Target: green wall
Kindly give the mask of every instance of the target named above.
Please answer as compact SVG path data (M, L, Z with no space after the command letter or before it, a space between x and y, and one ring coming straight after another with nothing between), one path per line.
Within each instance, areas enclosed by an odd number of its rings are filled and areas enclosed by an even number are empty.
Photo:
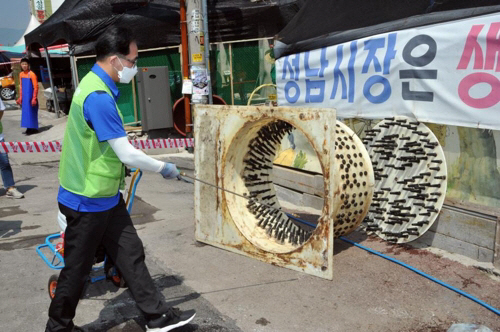
M262 70L263 64L266 60L261 54L270 47L271 41L261 40L262 41L238 42L230 44L213 44L210 54L211 74L213 93L223 98L228 105L232 103L230 76L233 78L234 105L246 105L249 96L255 88L264 82L265 78L271 74ZM179 49L176 48L139 52L138 68L147 67L167 66L169 70L172 105L182 96L182 72ZM118 102L126 123L135 122L132 84L117 84L120 94ZM78 76L80 80L89 72L95 62L95 57L77 59L77 66ZM140 109L138 92L136 88L136 100L138 119L140 121ZM265 91L260 90L260 97L265 99L267 95ZM274 88L270 93L276 93Z

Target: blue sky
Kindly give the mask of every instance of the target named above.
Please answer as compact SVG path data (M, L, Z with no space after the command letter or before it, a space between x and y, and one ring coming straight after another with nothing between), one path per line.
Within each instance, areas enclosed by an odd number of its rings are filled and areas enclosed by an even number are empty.
M29 22L30 17L29 6L29 0L0 0L1 7L0 14L0 28L4 28L19 29L24 30L27 26Z

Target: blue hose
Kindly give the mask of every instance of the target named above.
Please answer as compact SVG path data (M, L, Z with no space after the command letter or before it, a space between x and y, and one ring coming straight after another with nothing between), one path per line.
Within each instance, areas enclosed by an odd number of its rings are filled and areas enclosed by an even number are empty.
M127 207L127 211L128 211L130 215L131 212L134 200L137 187L139 182L142 177L143 173L142 170L139 169L139 173L137 177L136 176L135 181L133 185L132 191L129 193L130 197L129 203ZM137 169L133 168L129 170L131 173L135 173Z
M364 250L393 262L410 270L432 281L453 291L479 304L493 312L498 315L500 315L500 311L492 306L476 298L471 295L444 282L417 269L405 263L391 257L383 254L374 250L363 246L344 237L340 237L340 239L355 246Z
M289 218L298 222L304 224L313 228L316 228L317 226L317 224L314 224L298 218L288 213L285 214L289 217Z
M498 315L500 315L500 310L476 298L469 294L446 283L417 269L405 263L391 257L369 248L352 241L346 238L341 236L340 239L359 248L360 248L380 257L384 258L390 261L406 268L434 282L459 294L477 303ZM311 227L316 228L317 225L308 222L295 217L289 214L287 214L290 218Z

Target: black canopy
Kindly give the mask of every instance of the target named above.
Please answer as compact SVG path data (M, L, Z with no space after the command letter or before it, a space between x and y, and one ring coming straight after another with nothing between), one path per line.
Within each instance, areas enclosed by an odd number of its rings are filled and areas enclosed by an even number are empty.
M278 34L274 53L276 57L302 52L391 31L421 26L500 11L500 0L309 0L301 9L288 25Z
M169 0L65 0L58 10L44 23L25 37L26 44L32 49L62 43L70 43L76 55L92 51L94 42L103 30L113 24L132 28L136 36L139 48L143 49L180 44L180 28L179 1ZM273 37L286 25L299 10L301 5L306 0L263 0L256 2L248 0L208 0L210 41L215 42L267 37Z
M11 60L9 58L6 54L3 53L5 52L0 52L0 65L4 63L10 63ZM4 76L2 75L0 75L0 76ZM9 67L10 69L10 66Z

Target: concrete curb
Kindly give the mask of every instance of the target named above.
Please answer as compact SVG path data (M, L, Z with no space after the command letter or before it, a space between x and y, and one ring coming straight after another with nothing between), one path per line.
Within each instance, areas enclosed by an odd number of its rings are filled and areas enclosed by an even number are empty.
M176 153L170 154L155 155L155 157L163 161L168 162L174 163L179 169L195 170L194 161L194 155L185 151L184 151Z

